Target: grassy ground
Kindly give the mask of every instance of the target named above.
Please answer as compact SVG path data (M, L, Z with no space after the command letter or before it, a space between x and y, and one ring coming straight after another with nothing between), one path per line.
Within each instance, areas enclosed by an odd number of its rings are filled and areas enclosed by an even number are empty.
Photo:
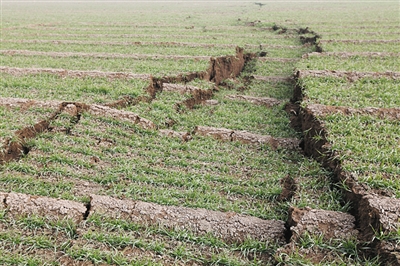
M266 219L286 220L289 206L341 211L348 211L339 189L331 184L331 174L297 150L273 149L265 145L255 146L233 142L223 142L207 137L194 136L188 143L179 139L160 136L157 130L145 130L129 122L83 113L78 123L67 134L61 129L70 124L71 116L63 112L52 124L54 129L27 141L31 151L20 160L2 165L0 169L0 190L72 200L89 203L89 193L162 204L240 213ZM378 29L376 23L364 23L364 16L386 23L385 35L375 37L390 39L400 30L395 22L396 14L387 3L364 5L359 14L352 11L361 5L347 2L345 7L331 2L328 9L324 3L307 4L300 2L289 6L279 3L269 4L268 9L249 3L212 3L213 9L202 3L159 4L139 3L104 4L82 3L9 3L2 4L2 50L11 49L38 51L217 56L234 54L234 45L247 46L246 51L267 53L266 57L299 59L305 53L314 51L314 47L302 45L294 32L279 34L268 29L275 24L296 28L305 25L316 31L324 31L324 39L334 39L340 26L355 32L362 23L366 32ZM229 243L211 235L199 236L185 230L143 225L103 216L93 216L78 225L66 219L59 221L37 216L13 217L4 209L0 218L0 262L9 265L64 265L79 262L125 265L251 265L284 264L291 260L297 265L314 263L299 253L272 259L279 247L273 242L261 242L250 238L243 243ZM230 89L220 86L212 97L220 103L216 106L198 105L192 110L177 111L176 105L191 95L163 91L151 102L123 108L153 121L158 127L191 132L197 126L223 127L277 137L301 137L289 125L288 115L283 111L283 104L270 108L226 99L227 95L236 94L263 97L273 97L286 102L292 97L293 83L283 82L246 81L246 76L291 76L295 68L371 71L399 71L397 58L316 58L311 58L298 62L256 61L248 66L239 79L226 81L234 84ZM386 175L399 176L396 144L398 123L367 117L350 117L331 116L326 120L334 150L349 151L344 158L346 169L358 173L360 180L375 189L386 189L398 197L399 184L394 177L388 179ZM0 96L106 104L127 95L134 97L143 95L149 82L138 80L60 77L48 74L15 76L1 73ZM161 59L95 58L7 55L1 54L0 61L2 66L57 68L81 70L122 71L160 76L208 69L208 60L180 59ZM309 102L339 105L389 107L396 106L397 85L394 81L362 79L352 84L344 80L307 78L302 81L308 89ZM316 236L306 236L297 244L304 249L315 247L333 252L320 263L338 264L377 265L376 260L368 260L358 253L359 242L341 240L324 242ZM32 107L26 110L2 107L0 129L2 140L16 130L48 115L50 111ZM372 44L326 43L323 47L329 51L373 50L396 51L396 44ZM298 188L292 199L285 201L277 201L282 189L281 179L288 176L294 179ZM190 47L177 44L153 45L132 45L128 42L181 42L202 45ZM56 43L33 43L32 40L71 40L74 44ZM196 80L190 84L205 89L213 89L213 84ZM352 133L360 122L367 121L362 132ZM382 100L370 99L378 90ZM372 149L377 142L381 148L376 154ZM364 155L363 150L372 151Z

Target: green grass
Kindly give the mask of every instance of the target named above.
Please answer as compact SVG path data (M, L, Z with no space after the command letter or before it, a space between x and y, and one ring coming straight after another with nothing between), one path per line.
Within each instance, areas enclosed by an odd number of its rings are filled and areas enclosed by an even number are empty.
M353 82L350 82L343 78L323 77L324 78L305 77L300 80L300 84L306 87L305 94L308 103L314 103L337 106L350 106L354 108L372 107L385 108L394 108L400 106L400 83L395 80L384 78L363 78Z
M363 71L367 72L371 71L373 72L400 71L400 59L397 57L374 57L354 56L344 59L339 56L320 57L316 56L312 56L307 59L301 60L297 65L298 69L328 70L355 71L363 72ZM397 44L391 44L395 46Z
M327 52L389 52L398 53L400 52L399 43L361 43L357 44L338 42L335 42L331 43L324 43L322 46L323 50Z
M371 265L380 265L379 258L368 258L363 255L361 251L364 247L358 243L357 239L332 239L328 240L324 239L323 235L318 235L310 234L306 232L296 240L297 248L289 252L284 252L277 256L278 265L286 265L289 261L291 265ZM324 257L320 259L316 257L321 255Z
M11 67L24 67L28 68L32 67L45 68L61 68L71 70L93 70L119 72L131 72L136 73L151 74L155 76L160 76L176 74L195 71L206 71L210 62L202 60L199 61L191 59L170 60L166 59L151 60L147 59L138 60L134 60L127 58L115 58L111 59L97 58L86 58L82 57L68 58L59 58L55 59L50 57L42 56L22 56L18 55L10 56L1 55L0 60L2 64Z
M267 147L256 147L233 142L219 142L211 138L195 137L190 143L173 138L161 137L155 132L142 130L128 123L109 119L100 119L84 114L80 122L72 130L70 136L63 133L44 133L29 143L33 148L27 157L18 162L12 162L2 167L3 176L2 183L2 191L14 191L83 201L87 200L80 190L80 183L87 182L94 188L98 187L98 193L115 196L119 196L162 204L204 208L223 211L233 211L268 219L286 219L286 208L274 201L281 191L279 180L287 175L300 178L306 183L308 177L324 180L331 178L314 163L295 152L282 150L274 151ZM297 200L302 204L306 202L312 203L314 198L327 197L329 201L316 200L318 206L326 206L332 209L341 209L340 202L336 192L328 187L314 188L322 193L314 194L315 190L310 194L305 191L303 196ZM98 164L92 162L92 157L98 157L100 161Z
M53 110L45 108L30 107L24 108L17 108L13 109L2 106L0 106L0 114L1 118L0 123L0 145L2 145L5 140L9 138L13 138L15 131L22 129L26 127L31 126L47 118L53 111Z
M293 63L273 62L266 62L258 61L256 64L256 70L254 73L255 75L266 76L281 76L279 75L285 76L289 76L293 74L294 70L294 65Z
M145 90L148 86L150 82L136 79L118 79L96 78L87 77L83 78L65 77L49 74L26 75L20 76L15 76L8 74L0 73L0 96L5 97L22 98L42 100L74 101L88 103L107 103L115 101L119 99L123 96L127 96L136 97L145 94Z
M400 137L398 129L400 125L399 121L384 120L365 115L342 116L340 115L331 115L323 119L326 125L329 135L328 139L332 145L332 150L338 151L342 163L343 169L353 174L361 183L365 183L371 188L384 190L400 199L400 184L399 180L400 174L399 166L400 150L399 139Z
M125 40L120 43L116 42L115 44L103 45L97 42L100 41L94 41L86 43L61 43L55 44L50 42L48 43L32 43L10 42L6 41L2 43L2 49L6 50L24 50L50 52L74 52L97 53L107 53L130 54L168 55L180 55L197 56L201 55L206 56L221 56L235 54L235 47L189 47L173 45L139 45L129 44L130 40ZM127 42L125 46L123 42ZM152 41L157 41L157 39ZM109 41L114 42L113 40Z

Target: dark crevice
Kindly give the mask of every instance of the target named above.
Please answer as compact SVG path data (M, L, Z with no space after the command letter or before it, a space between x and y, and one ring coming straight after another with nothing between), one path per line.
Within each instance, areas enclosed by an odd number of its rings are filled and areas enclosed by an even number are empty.
M91 198L90 201L85 205L86 209L86 210L83 216L83 220L87 220L88 216L90 215L91 207Z

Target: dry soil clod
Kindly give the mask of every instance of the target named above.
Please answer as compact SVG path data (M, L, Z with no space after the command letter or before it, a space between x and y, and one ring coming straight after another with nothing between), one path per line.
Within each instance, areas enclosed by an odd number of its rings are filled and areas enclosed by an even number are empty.
M284 235L285 229L283 221L273 220L264 220L254 217L237 214L232 212L226 213L202 209L193 209L184 207L170 206L164 206L152 203L148 203L139 201L121 200L105 196L91 195L91 210L89 217L96 213L101 214L115 218L121 218L145 225L160 225L169 228L175 228L189 230L200 235L210 233L228 242L241 242L250 237L255 240L275 242L281 244L285 242Z
M334 239L347 239L356 238L358 235L358 231L355 227L355 218L351 215L346 213L334 211L319 210L308 208L299 209L292 207L289 210L288 226L292 232L292 241L294 241L306 233L320 235L322 235L325 240Z
M0 193L0 200L2 197L4 205L3 207L7 208L9 214L15 217L25 216L36 215L49 218L66 219L64 218L70 219L77 223L81 222L84 218L84 214L86 213L87 209L84 204L72 201L66 200L57 199L41 196L36 196L24 194L16 193Z
M194 133L199 135L206 136L210 136L220 140L231 141L239 141L246 144L250 144L261 145L265 144L270 146L274 149L280 148L297 149L299 146L300 141L298 139L286 138L277 138L267 135L261 135L252 133L245 131L236 131L224 128L218 128L201 126L197 126L194 131Z

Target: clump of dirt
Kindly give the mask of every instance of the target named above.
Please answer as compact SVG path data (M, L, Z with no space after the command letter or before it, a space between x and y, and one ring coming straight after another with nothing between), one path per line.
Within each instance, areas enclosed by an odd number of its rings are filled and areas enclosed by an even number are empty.
M297 149L299 145L299 140L294 138L277 138L267 135L260 135L252 133L245 131L235 131L230 129L222 128L218 128L202 126L197 126L194 131L194 133L199 135L212 137L219 140L230 141L238 141L246 144L261 145L265 144L269 146L274 149L282 148L293 149Z
M272 30L275 31L279 32L278 33L278 34L282 34L287 32L288 28L286 27L275 24L272 26Z
M182 112L184 106L188 109L190 110L194 108L196 104L197 105L205 103L207 100L211 99L213 95L213 91L211 90L205 90L197 89L193 91L192 92L192 97L182 102L175 104L175 108L178 112Z
M282 191L278 197L278 201L289 201L294 195L297 189L297 185L295 179L294 179L288 175L285 178L281 179Z
M89 216L96 214L103 214L112 217L121 218L138 223L148 225L162 225L168 228L176 228L189 230L197 234L201 235L210 233L230 243L234 242L239 243L245 241L249 236L253 239L261 241L271 241L281 245L285 242L284 235L285 229L283 221L273 220L263 220L259 218L239 214L231 212L226 213L198 208L194 209L190 208L173 206L163 206L158 204L127 200L121 200L105 196L91 195L91 208Z
M209 69L207 71L209 75L209 81L213 81L217 87L223 80L230 78L236 77L240 74L244 67L247 62L256 57L256 54L244 54L243 48L237 47L235 56L227 56L223 57L211 58L210 63Z
M346 213L334 211L319 210L308 208L300 209L292 207L289 210L289 217L287 223L292 232L292 241L297 239L305 233L322 235L325 240L334 239L351 239L357 237L358 231L355 227L355 217Z

